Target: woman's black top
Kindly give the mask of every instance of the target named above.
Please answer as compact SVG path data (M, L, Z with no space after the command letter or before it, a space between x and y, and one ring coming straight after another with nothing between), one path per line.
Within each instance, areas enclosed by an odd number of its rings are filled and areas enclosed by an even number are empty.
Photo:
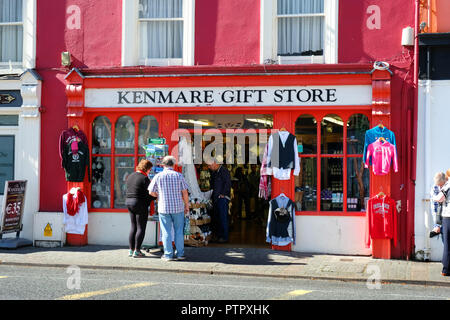
M126 198L132 198L137 199L144 204L148 206L152 200L157 199L149 194L148 187L150 183L150 179L146 176L138 172L134 172L128 176L126 183L127 187Z

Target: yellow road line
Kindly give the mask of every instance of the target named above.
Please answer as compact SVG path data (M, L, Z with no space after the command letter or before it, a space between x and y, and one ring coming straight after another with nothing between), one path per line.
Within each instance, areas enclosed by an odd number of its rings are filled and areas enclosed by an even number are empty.
M287 300L292 298L298 296L304 295L312 292L313 291L303 290L293 290L295 291L291 291L279 297L272 299L275 300Z
M0 276L0 279L7 278L9 277L6 276Z
M155 285L157 283L145 282L140 282L142 283L138 283L115 288L108 289L89 292L81 293L80 294L68 295L55 299L58 300L76 300L88 298L95 296L108 294L125 290L144 287L149 286Z

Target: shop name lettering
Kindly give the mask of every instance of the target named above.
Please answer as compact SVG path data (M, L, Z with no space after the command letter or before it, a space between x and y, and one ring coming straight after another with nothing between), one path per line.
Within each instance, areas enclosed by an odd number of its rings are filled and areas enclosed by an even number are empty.
M273 103L277 104L292 103L331 103L337 101L336 94L336 89L322 89L307 88L303 89L278 89L274 90L258 89L245 89L218 91L210 90L193 90L171 91L117 91L117 102L119 105L134 104L145 104L173 104L177 105L192 104L214 104L218 102L222 104L230 104Z

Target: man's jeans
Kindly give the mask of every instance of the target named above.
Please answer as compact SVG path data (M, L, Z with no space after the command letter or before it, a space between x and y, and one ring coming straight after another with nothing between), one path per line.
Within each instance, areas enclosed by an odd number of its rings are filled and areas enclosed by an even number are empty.
M228 216L228 212L229 200L225 198L219 198L213 202L214 209L213 207L214 213L214 217L216 225L216 229L217 235L218 237L224 239L222 240L228 241L229 239Z
M159 217L160 225L162 233L162 240L164 248L164 255L168 258L174 258L174 252L172 244L172 230L174 230L174 239L176 250L176 256L180 257L184 256L184 214L182 211L181 213L171 214L165 214L159 213Z

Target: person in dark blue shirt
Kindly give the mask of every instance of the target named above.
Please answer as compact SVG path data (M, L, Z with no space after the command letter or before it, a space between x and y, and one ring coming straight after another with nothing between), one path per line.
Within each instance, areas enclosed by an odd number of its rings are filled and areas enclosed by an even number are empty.
M231 177L227 167L219 163L222 163L216 159L213 159L207 162L209 168L212 172L210 185L213 191L212 193L213 211L212 219L213 231L213 241L217 239L218 243L225 243L229 241L229 230L228 211L231 192Z

